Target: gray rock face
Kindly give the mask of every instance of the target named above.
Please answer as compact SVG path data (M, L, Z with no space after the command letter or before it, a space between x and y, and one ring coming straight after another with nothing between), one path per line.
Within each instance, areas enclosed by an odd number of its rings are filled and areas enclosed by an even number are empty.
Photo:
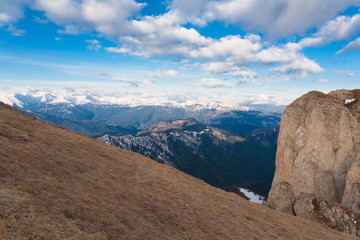
M310 220L321 223L331 228L336 229L340 231L348 233L355 236L360 236L360 216L353 211L339 204L329 202L318 198L313 194L301 193L296 200L293 207L294 211L297 215Z
M316 91L310 92L299 98L286 108L282 116L276 160L276 169L271 191L268 200L268 206L290 213L289 209L293 210L296 215L309 216L305 208L293 207L299 205L298 200L303 193L312 194L317 199L340 204L350 209L356 214L360 214L360 89L355 90L340 90L331 92L327 95ZM303 202L301 206L307 205Z

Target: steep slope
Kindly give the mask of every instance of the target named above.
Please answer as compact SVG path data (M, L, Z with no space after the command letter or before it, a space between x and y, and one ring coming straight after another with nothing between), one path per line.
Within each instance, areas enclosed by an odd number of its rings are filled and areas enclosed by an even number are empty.
M0 103L0 239L303 239L352 239L351 237L319 225L248 202L235 195L212 187L199 180L164 165L159 164L140 155L102 144L94 140L44 122Z
M99 137L98 140L107 144L136 152L146 156L152 159L176 168L184 172L201 179L214 186L226 189L234 185L247 184L256 182L268 186L268 191L263 195L266 197L272 180L275 168L274 164L276 147L277 132L277 128L267 129L269 133L263 131L257 130L258 132L251 131L246 134L240 135L202 124L193 119L181 120L160 122L149 128L137 134L137 136L127 135L118 136L106 135Z
M360 211L360 89L356 90L340 90L331 92L327 95L320 92L311 92L301 97L287 107L282 118L276 160L276 171L268 202L269 205L280 210L316 220L343 231L360 235L359 215ZM324 199L323 205L329 205L322 210L315 202L322 202ZM343 204L343 206L331 203ZM334 212L344 212L340 214Z

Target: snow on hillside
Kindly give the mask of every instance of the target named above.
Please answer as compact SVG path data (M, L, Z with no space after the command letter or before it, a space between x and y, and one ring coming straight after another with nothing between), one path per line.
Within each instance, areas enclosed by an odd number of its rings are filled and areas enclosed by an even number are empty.
M264 202L264 198L261 196L250 191L250 190L243 188L239 188L240 192L242 192L248 199L249 197L249 201L256 203L262 204Z
M344 104L349 104L357 100L355 99L345 99Z

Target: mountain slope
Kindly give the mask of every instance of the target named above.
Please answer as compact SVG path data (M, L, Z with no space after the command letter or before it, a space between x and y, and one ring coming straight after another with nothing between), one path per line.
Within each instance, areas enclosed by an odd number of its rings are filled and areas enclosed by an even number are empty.
M320 225L275 211L263 206L248 202L235 195L212 187L199 180L166 166L133 153L99 143L94 140L64 129L43 122L10 107L0 104L0 230L0 239L354 239L349 236L329 229Z
M268 129L271 133L267 133L250 131L245 138L246 134L240 135L202 124L193 119L181 120L160 122L134 136L130 135L117 136L105 135L97 139L107 144L136 152L144 155L152 159L176 168L184 172L201 179L214 186L218 187L227 188L234 185L245 184L253 182L261 182L271 184L275 168L274 163L276 147L277 132L277 128Z

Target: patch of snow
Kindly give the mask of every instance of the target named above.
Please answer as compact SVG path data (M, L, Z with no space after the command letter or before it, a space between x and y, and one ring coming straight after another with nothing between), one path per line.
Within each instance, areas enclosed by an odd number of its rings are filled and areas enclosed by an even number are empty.
M345 99L344 104L349 104L355 101L357 99Z
M249 201L256 203L262 204L264 202L264 198L261 196L250 191L250 190L243 188L239 188L240 192L242 192L248 199L249 197Z

